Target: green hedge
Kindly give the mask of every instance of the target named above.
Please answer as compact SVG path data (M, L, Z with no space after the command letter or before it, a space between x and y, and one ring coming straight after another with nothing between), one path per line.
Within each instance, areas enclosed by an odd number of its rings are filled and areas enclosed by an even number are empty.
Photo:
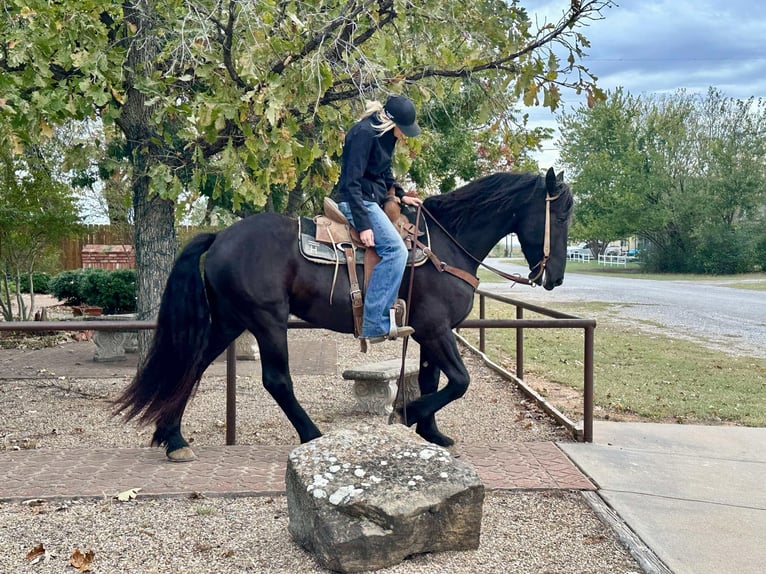
M45 294L49 292L49 285L51 278L50 274L42 272L34 272L32 275L34 290L35 294ZM19 287L21 292L26 293L30 293L30 279L28 274L22 274L20 277Z
M91 305L101 307L105 314L131 313L136 311L136 272L132 269L123 269L111 271L100 269L79 269L61 272L50 281L50 293L62 300L68 305Z

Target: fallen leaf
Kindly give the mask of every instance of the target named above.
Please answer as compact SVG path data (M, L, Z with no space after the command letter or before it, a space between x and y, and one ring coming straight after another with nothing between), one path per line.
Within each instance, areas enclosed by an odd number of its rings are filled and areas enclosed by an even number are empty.
M47 553L42 543L40 543L26 554L26 560L31 562L33 564L39 561Z
M72 566L81 572L91 572L91 566L94 556L94 551L91 550L84 554L79 549L75 549L70 558L70 565Z
M116 496L117 499L122 502L127 502L132 500L136 498L137 494L142 488L134 488L118 493Z

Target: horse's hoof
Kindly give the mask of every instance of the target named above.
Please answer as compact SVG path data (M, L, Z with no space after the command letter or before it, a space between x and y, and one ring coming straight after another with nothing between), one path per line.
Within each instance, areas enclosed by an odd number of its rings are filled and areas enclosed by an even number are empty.
M438 431L434 432L424 433L419 432L420 436L427 441L438 446L445 447L449 447L454 445L455 441L446 435Z
M185 446L178 449L166 453L168 460L172 462L190 462L196 460L196 456L191 448L187 446Z

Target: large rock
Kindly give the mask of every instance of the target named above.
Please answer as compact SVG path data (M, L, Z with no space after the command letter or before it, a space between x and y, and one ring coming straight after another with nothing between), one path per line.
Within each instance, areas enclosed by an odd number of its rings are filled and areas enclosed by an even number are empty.
M333 432L298 447L290 453L286 475L286 488L289 516L289 531L296 541L314 554L323 567L340 572L355 572L378 569L397 564L407 557L419 553L476 549L479 544L484 488L474 468L452 457L447 450L427 442L403 425L365 424Z

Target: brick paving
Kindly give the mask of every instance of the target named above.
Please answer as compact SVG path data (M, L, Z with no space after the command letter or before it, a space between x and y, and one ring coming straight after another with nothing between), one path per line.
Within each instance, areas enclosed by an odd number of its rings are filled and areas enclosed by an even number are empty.
M198 493L208 496L246 496L284 494L285 463L292 446L195 446L198 459L190 463L171 463L164 457L164 450L155 448L108 449L104 448L6 451L0 453L0 501L111 497L126 490L140 488L141 497L187 496ZM474 465L487 490L565 489L596 490L595 486L553 442L533 442L504 445L480 445L460 444L452 449L453 454ZM125 361L117 363L96 363L92 360L95 347L90 341L37 351L16 350L10 351L0 350L0 379L36 378L44 365L48 374L84 377L127 376L135 372L135 355L128 354ZM335 343L320 341L291 341L291 370L292 374L326 372L335 372L337 355ZM220 359L210 366L208 374L225 375L226 364Z
M172 463L165 459L163 450L155 448L104 449L23 450L0 453L0 501L112 497L121 492L140 487L141 497L162 497L187 496L197 493L209 496L250 496L283 494L285 490L284 478L287 455L293 447L285 446L236 446L195 448L199 460L189 463ZM531 489L562 489L595 490L594 486L553 442L541 442L498 446L481 446L461 445L455 455L473 464L487 489L496 490Z

